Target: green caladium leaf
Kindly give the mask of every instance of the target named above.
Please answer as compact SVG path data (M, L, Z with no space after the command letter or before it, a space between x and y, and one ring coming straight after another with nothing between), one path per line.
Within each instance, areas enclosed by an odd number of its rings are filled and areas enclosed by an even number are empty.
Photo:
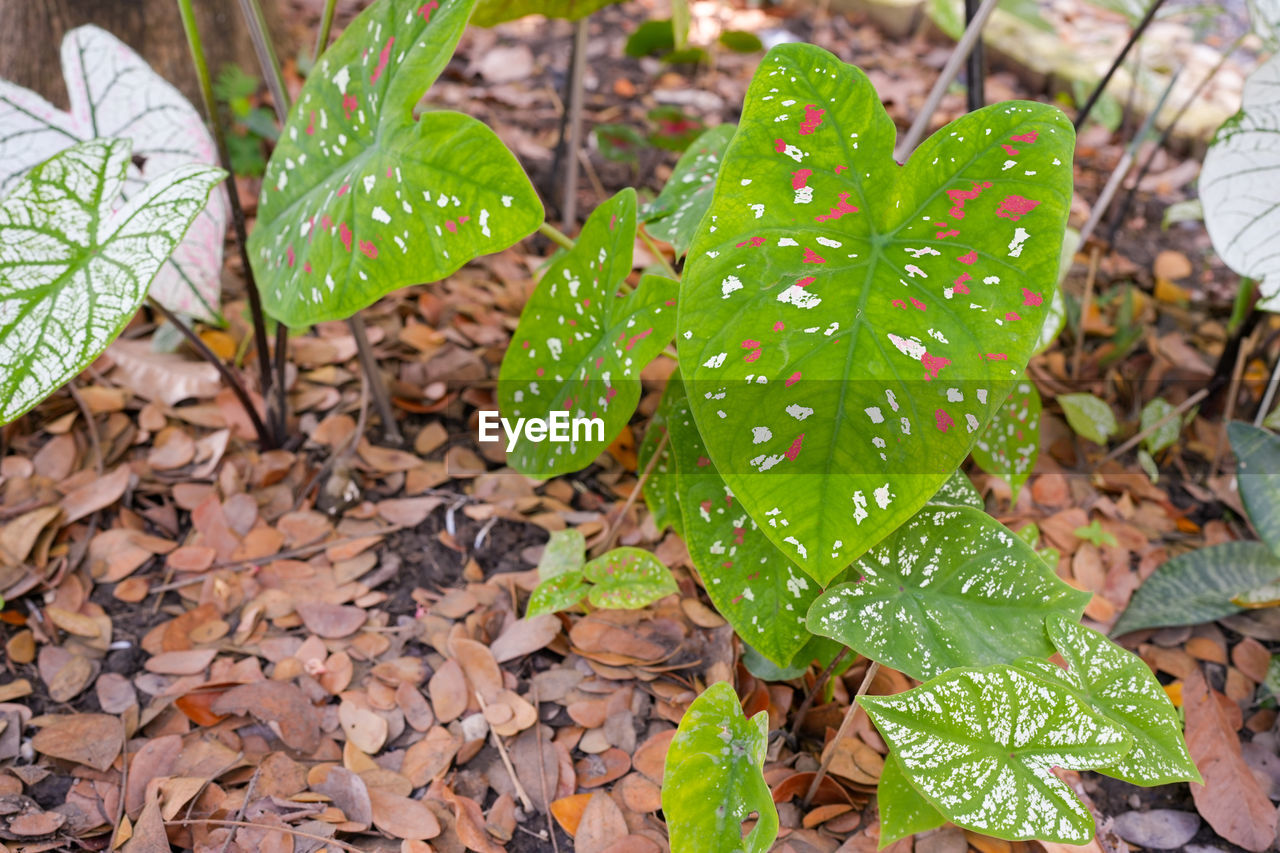
M1009 397L993 419L988 424L976 442L972 454L975 463L985 471L1002 478L1012 486L1012 500L1016 503L1018 495L1031 474L1038 456L1040 432L1041 398L1033 382L1024 378L1015 385Z
M702 219L711 204L717 175L723 154L734 134L737 125L723 124L706 131L693 142L680 158L658 197L643 209L642 217L650 234L669 243L675 248L678 257L685 254Z
M221 169L196 165L181 166L154 179L118 208L115 203L124 186L131 148L129 141L104 139L75 144L32 169L0 203L0 364L0 423L11 422L75 376L101 354L129 322L147 295L149 285L207 202L212 189L226 176Z
M934 134L901 169L892 159L895 129L865 74L812 45L786 44L767 53L748 91L741 124L724 157L711 207L691 248L682 287L678 348L694 414L718 471L743 505L784 552L823 585L919 510L956 469L1021 372L1039 336L1055 285L1071 188L1072 128L1059 109L1015 101L973 112Z
M961 827L1014 841L1032 839L1073 844L1084 843L1093 837L1095 819L1069 788L1052 773L1053 768L1084 770L1112 765L1130 750L1131 742L1123 729L1095 712L1061 684L1034 677L1011 667L1002 665L979 669L954 669L908 692L889 697L864 697L859 700L899 761L912 786L946 818Z
M639 609L677 591L677 585L670 571L651 553L635 547L616 548L589 562L583 567L583 577L594 585L589 592L589 600L595 607L613 609Z
M891 752L886 758L877 788L877 795L880 823L880 837L879 846L883 848L902 838L935 829L946 822L946 818L912 786L895 754Z
M551 533L538 564L539 580L544 581L563 575L576 572L580 574L585 562L585 538L579 530L571 528Z
M672 398L667 425L675 451L679 482L678 491L688 552L715 607L744 641L779 666L787 665L812 637L803 619L820 591L816 583L789 560L760 529L755 520L741 506L711 463L694 421L678 375L669 378L668 395Z
M526 618L557 612L571 608L580 603L588 594L591 588L584 580L581 571L571 571L541 581L531 594L526 613Z
M1083 703L1106 717L1125 732L1132 742L1132 749L1114 764L1098 768L1098 772L1142 786L1162 785L1180 781L1203 781L1188 752L1176 711L1149 667L1137 656L1113 643L1101 634L1064 617L1052 616L1045 623L1052 643L1070 667L1066 670L1045 659L1024 659L1014 665L1036 677L1061 683Z
M981 510L985 510L985 504L981 496L967 475L961 470L957 470L943 485L930 500L931 504L966 506Z
M1177 441L1181 431L1181 421L1175 416L1144 438L1144 445L1149 452L1154 454L1172 445ZM1157 397L1148 402L1140 412L1140 429L1144 431L1160 421L1174 411L1174 407L1162 398Z
M1114 413L1108 404L1093 394L1085 393L1059 395L1056 399L1062 409L1071 428L1079 435L1097 444L1105 445L1110 437L1119 429Z
M965 507L927 507L852 565L848 575L854 580L831 587L810 606L807 622L811 632L836 639L862 654L922 681L954 667L1006 663L1023 656L1048 656L1053 650L1042 630L1043 620L1054 613L1078 620L1091 596L1062 582L1025 541L981 511Z
M668 437L668 422L670 418L673 397L677 395L684 400L683 384L668 383L658 407L651 419L638 450L638 469L650 471L644 486L644 497L655 524L660 531L670 526L683 536L683 522L679 499L679 480L675 464L674 451ZM659 455L657 462L652 461L655 453Z
M504 22L535 14L567 20L578 20L619 0L480 0L472 21L476 25L483 27L492 27Z
M1221 618L1245 609L1232 600L1280 580L1280 559L1262 542L1236 541L1205 547L1179 555L1161 564L1136 591L1110 634L1116 636L1146 628L1197 624Z
M580 440L532 442L522 435L508 457L511 466L530 476L544 478L576 471L589 465L628 422L640 398L640 370L667 347L675 331L677 283L659 276L645 276L636 290L621 299L616 295L631 270L636 227L635 191L627 188L597 208L584 225L574 249L561 255L548 269L527 304L501 366L498 399L506 418L549 418L552 412L567 411L572 418L602 419L604 429Z
M429 111L415 118L415 108L452 55L476 0L378 0L352 21L319 61L291 110L262 182L257 223L250 237L250 253L266 312L292 327L345 318L401 286L445 278L476 256L502 250L531 233L543 220L543 209L523 170L494 133L476 119L451 111Z
M1232 449L1237 457L1237 482L1243 504L1251 522L1262 540L1280 558L1280 438L1268 431L1243 422L1233 422L1228 425L1228 434Z
M768 738L768 714L761 712L747 720L731 684L720 682L709 686L690 706L681 721L667 753L662 789L662 804L667 823L672 853L767 853L778 832L778 817L771 793L762 773ZM743 824L755 818L756 822L749 832L743 832Z
M815 662L819 667L825 668L845 648L840 644L828 638L811 635L809 641L794 655L789 663L781 666L751 647L749 643L745 643L741 661L750 673L757 678L769 682L789 681L802 677ZM853 665L855 659L847 657L832 671L832 677L838 677Z

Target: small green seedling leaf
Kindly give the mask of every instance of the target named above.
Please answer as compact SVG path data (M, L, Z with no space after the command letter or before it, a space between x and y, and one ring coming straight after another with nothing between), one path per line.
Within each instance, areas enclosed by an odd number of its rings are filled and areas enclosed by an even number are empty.
M1143 442L1148 452L1154 454L1174 444L1178 439L1181 429L1180 418L1173 417L1146 437ZM1148 402L1143 408L1140 415L1140 429L1144 431L1174 412L1174 407L1162 398L1157 397Z
M1112 765L1130 750L1131 742L1124 730L1094 711L1062 685L1030 676L1007 665L980 669L955 669L904 693L889 697L864 697L859 700L898 759L911 785L948 819L959 826L988 835L1013 840L1037 840L1080 845L1093 837L1095 819L1069 788L1052 773L1053 768L1084 770Z
M600 419L604 429L585 429L569 441L531 441L522 432L509 456L510 465L529 476L545 478L580 470L592 462L622 430L635 410L640 394L640 371L668 345L675 331L677 283L659 276L645 276L636 290L621 299L617 293L631 270L636 227L635 191L627 188L597 208L584 225L574 249L563 254L548 268L525 308L501 366L498 396L502 414L512 422L519 418L551 418L556 411L575 419Z
M955 667L1007 663L1023 656L1048 656L1053 650L1042 630L1043 619L1056 613L1077 620L1091 596L1064 583L1023 540L983 512L969 507L927 507L857 561L849 570L851 581L831 587L812 604L807 619L809 631L839 640L856 651L921 681Z
M587 596L591 588L584 580L580 571L572 571L541 581L531 595L526 612L526 619L549 613L554 613L574 607Z
M736 129L734 124L722 124L704 132L692 143L681 157L658 197L642 210L642 217L650 234L669 243L675 248L678 257L685 254L702 219L711 204L721 159Z
M533 232L543 220L543 207L523 170L492 130L473 118L443 109L414 114L422 98L451 57L477 0L377 0L352 21L320 60L294 104L263 179L256 225L250 236L250 254L266 312L292 328L347 317L402 286L446 278L476 256L502 250Z
M1235 541L1206 547L1179 555L1161 564L1136 591L1111 632L1114 637L1145 628L1200 624L1238 612L1243 608L1232 601L1237 597L1280 581L1280 561L1263 542Z
M666 150L684 152L705 129L702 121L685 113L678 105L662 105L648 112L648 118L653 127L649 138L651 143Z
M1069 666L1068 671L1045 659L1025 659L1014 664L1035 677L1059 681L1082 702L1107 718L1126 733L1133 743L1133 748L1116 763L1098 768L1098 772L1138 785L1149 786L1184 781L1203 782L1188 752L1176 711L1149 667L1141 658L1111 642L1103 635L1069 619L1053 616L1046 621L1046 628L1053 644Z
M653 56L672 51L675 47L674 27L671 19L651 19L643 22L632 32L625 43L624 52L629 57L638 59L648 56Z
M1241 498L1250 521L1263 541L1280 558L1280 438L1268 431L1243 422L1233 422L1228 425L1228 434L1232 449L1237 457L1237 480Z
M1104 401L1090 393L1076 393L1057 396L1057 400L1061 407L1071 428L1079 435L1099 445L1105 445L1110 437L1117 431L1118 425L1111 407Z
M553 18L576 21L618 1L619 0L480 0L472 20L475 25L483 27L492 27L498 24L535 14Z
M764 44L756 34L748 31L726 30L719 35L718 42L735 53L756 53L764 50Z
M707 688L688 708L668 749L662 787L662 805L668 828L672 853L767 853L778 833L777 811L762 772L768 740L768 715L761 711L749 720L743 716L741 705L731 685L722 681ZM745 826L754 820L749 832Z
M961 463L1023 369L1036 344L1056 282L1070 195L1073 130L1061 110L1042 104L1007 102L968 114L934 134L900 167L893 158L896 130L866 75L813 45L786 44L767 53L749 88L741 121L723 159L712 204L691 247L682 286L678 350L695 417L714 463L737 499L787 556L823 585L918 511Z
M132 319L161 267L207 203L211 191L226 175L221 169L190 164L158 176L117 209L116 202L126 181L131 149L130 141L105 139L75 144L32 169L0 203L0 364L0 425L14 420L71 379L99 356Z
M880 824L879 848L883 848L902 838L935 829L946 822L946 818L912 786L895 754L891 752L886 758L877 788L877 796Z
M1092 543L1095 547L1110 546L1116 546L1118 542L1115 536L1102 528L1098 519L1093 519L1088 525L1075 528L1073 533L1077 538Z
M1040 433L1041 398L1033 382L1025 378L1017 383L1009 397L976 441L972 454L975 463L985 471L1004 479L1012 487L1012 502L1016 502L1021 489L1031 474L1038 456Z
M538 565L539 580L545 581L568 573L580 573L585 563L585 538L579 530L572 528L551 533Z
M593 584L589 592L589 601L596 607L610 609L640 609L678 591L677 585L670 571L652 553L638 548L623 547L614 549L586 564L583 569L584 578Z
M638 152L647 147L648 143L644 135L631 126L623 124L598 124L593 130L597 145L602 156L611 161L638 164Z
M968 476L961 470L957 470L942 486L930 500L930 504L941 505L966 506L981 510L985 509L984 501Z

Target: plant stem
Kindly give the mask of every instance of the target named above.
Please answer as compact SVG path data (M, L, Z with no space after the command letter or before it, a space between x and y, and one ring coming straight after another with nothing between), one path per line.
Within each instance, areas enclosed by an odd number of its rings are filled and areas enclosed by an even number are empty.
M274 110L281 125L285 123L289 107L289 99L278 59L275 53L262 10L258 0L240 0L239 5L250 35L254 50L264 74L265 82L272 97Z
M246 226L224 132L219 117L210 75L192 5L192 0L177 0L189 48L198 78L210 129L214 137L221 165L228 174L227 187L234 228L244 271L245 282L258 356L260 385L264 395L270 391L273 382L265 320L261 300L248 253ZM264 440L264 447L275 447L276 441ZM265 433L260 433L260 438L266 438Z
M323 54L328 45L336 6L336 0L326 0L321 19L314 53L313 61L318 61Z
M639 236L646 247L662 267L669 277L678 281L679 275L642 226L638 231Z
M1164 0L1153 0L1143 17L1134 29L1120 52L1081 108L1074 122L1074 127L1078 130L1082 127L1113 76L1127 57L1130 51L1150 24L1159 8L1163 5Z
M365 325L361 314L358 312L346 320L356 342L360 365L368 380L368 386L376 408L382 421L383 439L398 446L403 445L404 439L398 427L390 400L388 388L382 376L367 336Z
M262 420L243 383L233 374L229 368L204 342L197 334L161 303L153 297L148 296L148 300L152 307L168 320L187 340L202 358L215 367L226 385L230 387L245 410L258 436L260 445L266 450L278 446Z
M577 158L582 142L582 119L584 92L584 82L588 34L588 15L577 22L573 45L570 76L570 97L568 107L569 137L564 180L562 206L562 224L567 230L575 227L577 216L577 188L580 169Z
M549 223L545 221L538 226L538 233L540 233L554 243L567 250L572 250L575 245L574 240Z
M1091 250L1089 266L1086 281L1085 292L1080 304L1079 323L1077 334L1075 350L1073 354L1070 376L1074 379L1078 379L1085 345L1087 316L1092 303L1095 284L1101 253L1100 247L1095 244Z
M982 0L981 4L969 23L939 75L924 105L895 153L895 159L903 163L922 140L937 109L947 89L956 76L961 66L980 37L983 27L998 4L998 0Z
M879 662L870 659L861 683L846 712L839 728L823 757L819 768L805 796L803 803L806 808L810 805L828 771L829 766L834 757L838 744L849 732L860 708L858 701L868 690L880 666Z
M966 69L967 85L966 89L967 109L971 112L982 108L985 103L985 66L983 44L981 38L977 38L968 56ZM966 27L971 24L978 11L979 5L978 0L965 0Z
M812 689L808 694L797 711L793 720L791 731L791 735L793 739L797 737L807 713L823 690L827 682L839 664L848 655L849 649L846 645L834 656L832 660L820 673Z

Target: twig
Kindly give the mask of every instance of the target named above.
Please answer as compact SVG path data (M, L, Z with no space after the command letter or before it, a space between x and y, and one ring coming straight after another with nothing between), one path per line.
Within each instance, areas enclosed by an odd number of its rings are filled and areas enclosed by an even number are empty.
M830 745L830 749L825 752L818 770L805 796L803 803L806 808L810 805L828 771L829 766L834 757L838 743L848 734L860 708L858 701L868 690L880 666L879 662L870 660L862 681L855 695L850 701L850 705L833 740Z
M1210 388L1206 387L1199 390L1154 423L1143 429L1103 457L1099 464L1118 458L1158 430L1171 420L1177 418L1200 402L1210 394Z
M665 255L656 245L653 240L647 233L642 226L638 231L639 236L646 247L670 278L679 280L679 275L665 256Z
M1085 346L1086 328L1088 312L1091 306L1101 251L1100 247L1096 244L1092 247L1086 283L1085 292L1080 305L1079 322L1075 351L1073 355L1071 370L1071 378L1078 378Z
M289 99L279 64L266 24L265 18L258 0L240 0L239 5L247 27L254 50L263 73L268 90L272 97L274 110L281 125L286 122L289 105Z
M636 485L628 496L605 537L595 549L596 554L603 553L611 548L619 533L622 521L637 498L642 492L646 482L669 441L669 432L664 432L648 463L637 481Z
M318 61L323 54L328 45L336 6L336 0L326 0L322 15L318 32L316 45L312 61Z
M1243 340L1238 352L1227 394L1226 406L1223 417L1223 423L1228 425L1233 417L1240 385L1242 380L1244 367L1255 340L1256 330ZM1214 455L1208 470L1209 477L1216 474L1224 449L1226 437L1226 429L1219 432L1215 446Z
M122 712L119 716L122 729L121 780L119 800L115 824L118 829L122 825L125 811L126 798L124 794L128 789L128 766L129 762L128 743L128 726Z
M364 322L361 314L357 312L348 319L348 326L356 342L359 362L368 380L368 387L382 422L383 439L397 446L403 446L404 438L400 431L391 405L388 387L379 370L377 362L368 339Z
M1074 126L1078 130L1084 123L1117 70L1127 57L1129 52L1150 24L1164 0L1153 0L1151 5L1133 31L1120 52L1081 108L1074 122Z
M982 108L985 102L985 68L983 43L980 37L975 42L967 58L966 72L967 82L966 91L967 109L972 112ZM966 27L970 24L978 11L979 5L978 0L965 0Z
M572 250L575 245L574 240L549 223L545 221L538 226L537 231L554 243L567 250Z
M79 392L74 380L67 383L68 391L80 410L86 422L86 426L95 460L95 468L98 475L102 476L104 472L104 460L97 427L92 413L83 397Z
M490 727L490 733L504 765L513 783L522 805L527 812L534 812L534 807L516 772L500 735ZM486 712L487 704L478 690L474 692L482 713ZM537 720L534 725L540 725L541 721Z
M825 686L831 675L840 663L848 655L849 649L846 645L834 656L832 660L820 673L812 689L807 695L795 715L791 730L792 739L797 737L805 717L815 701L817 696L824 690Z
M241 804L236 814L235 821L239 822L243 821L245 812L255 787L263 765L259 764L255 769L248 784ZM221 853L228 853L233 842L239 827L232 827L230 832L221 850Z
M924 137L932 118L948 88L979 38L988 19L998 4L998 0L983 0L939 75L921 110L895 153L895 159L903 163Z
M570 97L568 107L569 138L562 204L562 221L565 229L572 229L577 221L577 192L579 169L577 153L581 149L585 67L589 28L587 15L576 23L570 75Z
M268 825L242 821L224 820L208 818L183 818L163 821L165 825L184 825L204 824L214 826L251 828L261 830L282 832L297 837L321 842L327 845L334 845L352 853L365 853L361 849L334 838L306 832L287 826Z

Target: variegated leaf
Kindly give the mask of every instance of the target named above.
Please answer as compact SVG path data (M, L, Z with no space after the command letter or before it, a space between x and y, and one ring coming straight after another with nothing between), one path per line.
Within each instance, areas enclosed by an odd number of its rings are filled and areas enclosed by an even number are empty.
M1025 378L1015 385L1009 397L976 441L972 454L975 463L989 473L1003 478L1012 488L1012 500L1016 503L1019 492L1031 474L1038 456L1040 432L1041 398L1033 382Z
M722 124L703 132L684 152L657 198L642 209L641 216L649 233L671 244L679 257L685 254L702 219L711 204L721 159L736 129L736 124Z
M1048 656L1053 650L1043 632L1043 620L1054 613L1078 619L1091 596L1062 582L1027 543L986 514L973 508L928 506L856 562L849 570L850 581L828 588L810 607L807 622L811 632L839 640L858 652L922 681L955 667L1011 662L1022 656Z
M480 0L474 16L473 23L483 27L491 27L504 22L535 14L550 18L578 20L620 0Z
M1265 544L1269 546L1274 554L1280 557L1280 438L1269 431L1243 422L1233 422L1228 425L1228 434L1232 449L1237 457L1237 480L1240 496L1252 524Z
M812 45L786 44L769 51L749 88L741 123L724 157L713 202L689 253L680 306L679 354L695 418L721 476L775 544L823 585L921 508L958 466L1022 370L1038 339L1056 280L1071 189L1072 128L1059 109L1040 104L1010 101L966 115L929 138L901 168L892 160L895 128L865 74Z
M1181 431L1181 420L1177 417L1172 417L1144 439L1144 445L1149 452L1154 454L1172 445L1177 441ZM1174 411L1174 407L1162 398L1157 397L1149 401L1142 409L1140 415L1140 430L1144 432Z
M668 425L673 399L676 394L684 401L683 384L669 381L658 407L650 421L638 450L638 470L649 471L649 475L644 484L644 499L659 531L669 526L683 536L683 522L679 500L679 484L673 448L668 437ZM654 453L659 453L659 458L653 462ZM673 381L679 374L672 374Z
M670 571L650 552L634 547L616 548L589 562L583 568L583 577L593 585L588 593L591 604L599 608L618 609L636 609L644 607L678 591L677 585Z
M171 85L151 69L133 50L104 30L90 25L69 30L62 40L61 59L71 110L62 112L35 93L0 79L0 197L13 190L31 168L75 143L98 138L121 138L133 141L133 155L116 206L121 207L155 179L183 165L217 163L216 147L198 111ZM151 294L172 311L205 320L218 319L223 250L229 206L223 190L217 190L152 282Z
M1088 393L1059 394L1056 398L1071 428L1079 435L1097 444L1105 445L1110 437L1118 430L1118 425L1113 411L1108 403L1095 395Z
M31 408L90 364L126 326L147 294L148 286L209 199L210 190L226 176L220 169L189 164L162 175L138 191L121 207L114 206L126 180L131 146L127 140L94 140L69 147L30 171L0 203L0 365L0 423L7 423Z
M250 237L251 256L267 313L292 327L345 318L401 286L444 279L476 256L504 249L531 233L543 220L543 208L525 173L496 135L481 122L460 113L434 109L415 114L422 98L450 58L477 0L377 0L352 21L319 61L294 104L263 179L256 226Z
M961 470L957 470L930 500L930 504L941 505L968 506L979 510L985 510L985 504L981 496L966 473Z
M898 759L912 786L952 823L984 834L1012 840L1036 840L1080 845L1093 837L1095 819L1065 784L1052 773L1053 769L1083 770L1109 766L1128 752L1132 743L1122 729L1094 711L1062 685L1034 677L1008 666L994 666L982 669L955 669L907 692L888 697L864 697L859 700Z
M877 800L880 822L880 848L885 847L902 838L935 829L946 822L946 818L914 788L908 779L896 754L891 752L885 759L882 774L877 787Z

